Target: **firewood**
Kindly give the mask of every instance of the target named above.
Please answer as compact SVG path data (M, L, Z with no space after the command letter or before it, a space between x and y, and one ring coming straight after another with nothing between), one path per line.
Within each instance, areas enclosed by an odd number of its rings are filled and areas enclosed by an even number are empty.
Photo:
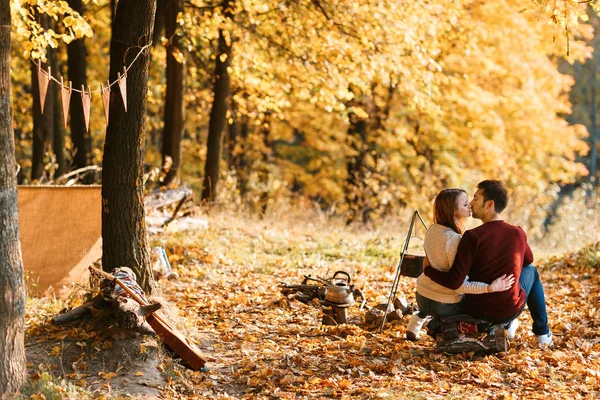
M102 298L103 297L99 295L90 301L80 306L52 318L52 323L55 325L61 325L76 321L86 316L92 314L93 309L101 309L106 308L107 304Z
M154 336L155 333L145 320L145 316L158 309L162 306L158 303L141 307L137 302L129 297L121 296L116 299L113 303L113 313L118 326L123 329L129 330L133 330L140 333Z

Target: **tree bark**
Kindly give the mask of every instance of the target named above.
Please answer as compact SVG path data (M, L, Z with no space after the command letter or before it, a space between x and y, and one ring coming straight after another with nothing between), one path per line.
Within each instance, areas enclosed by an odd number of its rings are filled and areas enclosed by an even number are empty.
M33 132L32 157L31 180L39 180L45 177L50 179L50 176L45 176L45 167L44 160L46 153L51 151L53 147L52 143L54 136L54 110L55 104L54 100L55 83L51 81L48 85L44 109L42 114L39 92L38 71L37 63L31 62L31 71L33 103ZM48 60L54 74L55 70L51 65L54 58L54 50L48 49Z
M207 156L205 166L205 174L201 197L201 201L212 202L216 201L222 154L223 131L226 121L226 116L230 92L230 79L228 68L231 64L232 45L230 37L221 28L219 35L214 76L214 84L213 89L214 95L209 122L209 130L207 148ZM233 18L233 8L234 4L233 0L225 0L223 5L224 9L224 16L228 19Z
M73 162L74 169L79 169L91 165L91 137L86 129L81 96L75 94L71 100L69 108L71 137L74 151ZM87 85L86 71L87 67L85 42L83 38L72 41L67 45L68 61L68 76L75 89L81 90L82 85ZM76 11L83 15L84 11L82 0L69 0L69 5ZM84 179L84 183L91 183L92 179L91 175L87 175Z
M365 160L368 152L367 135L367 121L361 118L354 113L349 114L350 124L348 131L347 141L352 153L347 158L346 164L347 176L344 186L345 199L349 210L349 214L346 223L349 224L353 222L359 217L364 206L365 171Z
M257 180L262 185L263 190L259 198L260 216L264 217L268 208L269 196L269 188L270 170L269 166L272 164L271 135L272 112L267 110L259 133L261 136L262 142L260 147L261 151L260 156L262 162L261 163L257 170Z
M103 253L102 264L105 272L121 266L130 267L137 275L140 286L148 293L152 290L151 283L152 279L145 223L144 202L143 167L145 148L145 136L144 123L146 112L149 54L141 54L127 73L127 113L117 84L111 92L109 118L104 149L102 177L102 225ZM117 6L113 29L110 53L110 82L115 81L118 73L123 71L123 67L129 65L137 54L138 47L131 48L132 44L144 45L151 42L156 5L156 0L137 0L135 1L120 1Z
M241 131L240 115L235 101L230 96L230 103L229 107L230 113L230 117L232 121L228 126L226 133L224 150L223 155L223 159L227 164L229 169L235 170L237 159L236 148L238 148L238 143L240 139Z
M161 44L161 38L162 34L165 29L165 15L167 6L171 3L171 0L157 0L157 7L155 15L154 29L153 34L153 47ZM169 36L167 33L167 39ZM175 0L178 2L180 0Z
M241 198L244 198L248 190L249 170L249 164L247 152L248 145L249 127L248 117L240 115L237 113L233 115L234 123L230 125L228 141L228 150L229 156L228 158L229 168L234 171L237 181L237 186Z
M25 300L24 277L19 236L15 149L12 124L11 109L10 63L11 21L10 4L8 0L0 0L0 294L0 364L0 399L8 398L9 394L15 393L24 382L26 377L24 337L24 326Z
M54 101L53 130L53 151L55 158L56 168L54 172L54 179L62 175L66 172L65 145L65 132L64 128L61 94L60 88L55 86L53 92L52 91ZM58 64L58 57L54 56L52 64L52 71L59 71Z
M597 74L593 74L594 80L590 86L591 92L591 102L590 115L591 123L592 127L590 137L590 142L591 146L590 153L590 175L595 182L593 183L597 186L600 186L600 181L599 177L597 173L598 169L598 139L597 116L596 91L595 88Z
M177 27L177 16L179 12L183 12L183 0L171 0L165 10L164 16L165 22L166 36L170 39L170 43L167 49L167 56L166 79L167 83L164 119L163 143L162 150L162 162L166 175L162 183L163 186L178 182L179 168L181 157L181 143L184 121L184 101L183 97L184 71L184 64L177 61L173 55L173 51L177 51L179 43L179 37L175 34ZM167 159L169 156L171 160L171 165L167 168L165 168L168 164Z

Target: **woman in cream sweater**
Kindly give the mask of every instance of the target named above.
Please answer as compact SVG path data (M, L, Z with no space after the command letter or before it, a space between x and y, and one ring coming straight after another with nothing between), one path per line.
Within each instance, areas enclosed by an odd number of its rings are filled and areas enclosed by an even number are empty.
M463 189L444 189L436 197L434 204L434 224L427 231L424 243L425 252L432 267L442 271L448 271L452 266L463 231L462 222L471 215L467 194ZM406 337L410 340L418 340L421 328L430 317L437 317L442 318L455 315L460 313L460 304L463 294L481 294L508 290L514 283L514 276L501 276L488 285L482 282L473 282L466 279L462 286L456 290L449 289L436 283L422 273L417 282L416 300L420 310L411 316L406 331Z

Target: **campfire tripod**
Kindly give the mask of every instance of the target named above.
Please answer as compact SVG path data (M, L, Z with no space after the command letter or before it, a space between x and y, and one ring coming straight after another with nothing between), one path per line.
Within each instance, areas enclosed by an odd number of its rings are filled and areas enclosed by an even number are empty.
M415 221L417 217L427 231L428 228L420 214L417 210L415 210L411 219L406 239L401 254L400 260L397 266L393 283L384 313L379 332L382 333L387 317L389 307L395 297L396 297L400 274L417 278L420 274L422 269L422 261L424 257L409 255L407 253L408 246L414 229L416 229L415 225Z

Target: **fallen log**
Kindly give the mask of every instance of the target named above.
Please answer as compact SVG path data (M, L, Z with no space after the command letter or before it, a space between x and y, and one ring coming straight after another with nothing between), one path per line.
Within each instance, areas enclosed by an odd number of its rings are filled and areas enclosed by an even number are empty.
M156 336L156 334L149 324L146 322L145 317L163 306L159 303L146 306L141 306L135 301L129 297L119 296L114 299L106 299L101 295L97 295L94 299L80 306L52 318L51 322L55 325L59 326L77 321L85 317L99 313L108 313L110 319L115 321L119 329L127 331L134 331L145 335ZM123 337L135 336L128 334Z
M73 322L91 314L91 302L89 302L57 316L53 317L51 321L53 324L58 326Z
M92 314L94 310L104 310L110 307L100 294L98 295L90 301L82 305L61 314L52 318L51 322L55 325L59 326L65 324L73 322Z

